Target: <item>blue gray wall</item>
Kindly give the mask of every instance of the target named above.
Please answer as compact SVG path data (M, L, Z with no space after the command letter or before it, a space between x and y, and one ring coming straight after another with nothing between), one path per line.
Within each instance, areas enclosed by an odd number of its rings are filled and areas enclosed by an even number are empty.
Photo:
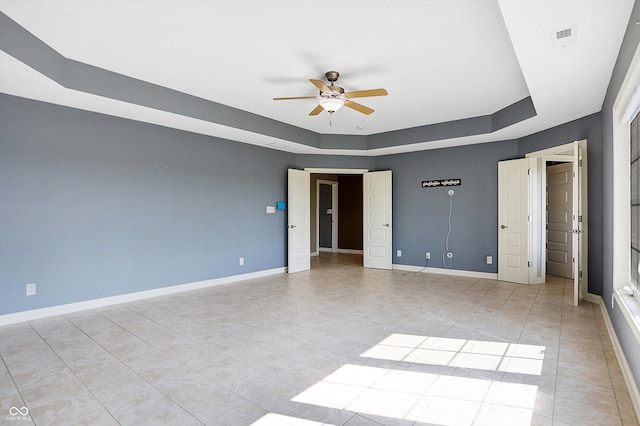
M431 252L430 267L444 267L442 256L448 231L448 219L450 199L448 189L454 189L451 223L452 229L449 239L449 249L454 253L452 269L497 273L497 161L516 158L518 154L518 141L504 141L499 142L385 156L377 158L377 170L389 169L393 171L393 262L399 264L425 266L425 252ZM424 180L462 178L462 186L448 188L422 188L420 183ZM491 265L486 264L486 255L492 255L496 261ZM398 249L403 250L401 259L395 256Z
M517 141L507 141L377 157L359 156L296 155L14 97L0 95L0 236L0 314L281 267L286 265L286 218L283 212L267 216L265 206L286 199L286 168L291 167L359 168L394 171L394 250L402 249L403 257L394 259L394 264L425 265L424 252L431 251L430 267L443 267L442 257L448 226L449 197L445 188L423 189L419 184L426 179L461 178L463 185L454 189L450 249L454 252L453 269L486 272L497 272L497 161L521 157L528 152L586 137L590 142L590 214L591 242L590 291L598 294L601 287L600 261L601 225L598 212L601 196L599 183L600 117L599 113ZM30 282L38 283L38 296L25 298L24 285ZM494 265L486 265L485 255L494 255ZM238 266L238 257L245 257L245 266Z
M588 139L589 252L589 292L600 295L602 291L602 161L602 137L601 114L598 113L516 140L377 157L376 170L393 169L393 231L394 263L418 266L425 265L425 251L431 252L430 267L443 268L442 254L448 229L449 198L447 194L448 188L421 188L420 181L433 179L462 178L462 186L453 188L452 229L449 240L449 249L454 252L453 269L497 273L497 161L522 158L528 153L584 139ZM486 265L486 255L494 256L494 264ZM398 249L402 250L402 258L394 257Z
M602 296L604 300L617 335L631 369L635 377L636 383L640 383L640 345L619 308L611 308L610 302L613 289L613 248L614 244L613 225L613 125L613 105L617 96L630 65L634 54L640 42L640 26L635 24L640 18L640 3L636 1L608 88L602 110L602 133L603 137L602 150L602 258Z
M286 169L295 163L295 155L152 125L4 95L0 97L0 315L9 313L280 267L285 266L286 234L284 213L266 214L266 207L286 198ZM25 297L25 283L37 283L37 296ZM245 266L238 266L239 257L245 257Z

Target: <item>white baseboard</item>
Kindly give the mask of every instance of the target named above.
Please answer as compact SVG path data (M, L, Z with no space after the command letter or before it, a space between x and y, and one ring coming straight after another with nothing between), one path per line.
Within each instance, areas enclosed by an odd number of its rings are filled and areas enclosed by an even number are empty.
M330 248L325 248L321 247L320 246L319 251L313 252L311 252L311 256L318 256L320 251L321 252L333 252L338 253L357 254L363 254L363 250L347 249L341 249L339 248L334 250Z
M334 251L338 253L357 254L363 254L363 250L351 249L341 249L339 248Z
M490 273L471 271L459 270L442 268L424 267L409 265L393 264L391 268L405 271L430 273L434 274L449 275L465 277L479 278L497 280L498 276L497 273Z
M601 309L605 324L623 375L637 418L640 422L640 392L638 389L636 382L618 338L610 318L604 301L601 296L589 293L585 297L585 299L599 305Z
M285 272L285 267L266 270L220 278L172 286L114 296L55 306L31 310L8 314L0 315L0 326L39 319L53 316L67 314L84 310L93 309L128 302L193 290L257 278L278 274Z
M602 298L598 295L590 293L586 293L584 297L584 300L588 301L595 304L600 304L600 301L602 301Z

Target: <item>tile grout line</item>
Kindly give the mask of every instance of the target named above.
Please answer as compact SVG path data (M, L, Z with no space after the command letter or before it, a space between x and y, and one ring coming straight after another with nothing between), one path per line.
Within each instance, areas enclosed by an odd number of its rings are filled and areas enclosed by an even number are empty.
M29 325L40 338L58 358L63 364L67 369L82 385L89 393L117 423L120 423L114 415L102 402L82 380L75 372L65 361L60 355L40 333L33 325L30 321ZM72 324L74 327L78 328L75 324L62 315L68 323ZM34 419L34 423L38 424L37 423ZM80 328L79 330L84 333Z

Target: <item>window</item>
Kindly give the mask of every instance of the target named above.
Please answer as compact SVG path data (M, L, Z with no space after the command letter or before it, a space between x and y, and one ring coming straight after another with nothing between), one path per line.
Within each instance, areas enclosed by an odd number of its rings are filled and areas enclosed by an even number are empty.
M640 45L638 47L615 102L612 110L613 130L613 289L611 300L604 300L613 309L620 309L636 337L640 343L640 292L636 291L636 297L629 296L629 290L632 286L640 290L640 274L638 270L640 259L640 120L638 116L640 106Z
M640 147L638 129L640 119L640 115L636 115L630 125L630 151L629 155L630 161L630 228L629 232L630 240L630 281L637 289L639 284L640 246L640 164Z

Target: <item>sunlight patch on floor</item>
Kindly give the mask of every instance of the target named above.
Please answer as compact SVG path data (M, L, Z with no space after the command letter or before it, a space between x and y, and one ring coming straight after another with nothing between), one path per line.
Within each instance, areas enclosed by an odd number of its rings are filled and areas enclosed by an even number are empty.
M397 334L392 334L377 345L363 353L361 357L425 364L447 366L536 375L541 375L545 350L544 346L450 338Z
M272 413L268 413L259 419L249 425L252 426L335 426L335 425L327 423L318 422L300 418L293 417L284 415Z
M443 375L347 364L293 398L292 401L325 407L385 417L445 425L470 424L489 424L530 425L537 393L537 386L488 380Z

